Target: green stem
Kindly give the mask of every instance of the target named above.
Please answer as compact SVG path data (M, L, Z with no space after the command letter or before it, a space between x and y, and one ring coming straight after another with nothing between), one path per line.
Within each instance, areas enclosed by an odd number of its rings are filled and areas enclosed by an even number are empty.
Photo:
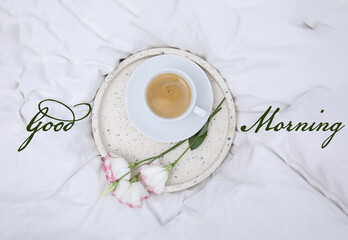
M126 176L138 168L142 166L150 163L154 161L156 159L154 159L150 161L140 165L135 167L115 181L109 184L106 189L101 195L101 197L102 197L111 192L115 189L120 181ZM136 181L137 181L138 177L141 174L139 173L133 177L130 181L132 183Z
M217 113L222 109L221 107L222 103L226 100L225 99L224 97L222 100L213 112L214 113L211 113L210 117L209 115L208 121L210 121L212 117L214 117L216 114Z
M175 149L186 141L187 140L183 140L177 143L173 146L165 151L161 153L156 156L142 160L131 164L130 163L131 169L134 169L136 166L145 161L149 161L150 160L154 161L154 160L159 158L163 156L171 151Z
M144 163L137 166L136 166L122 176L114 182L110 184L112 184L118 182L124 178L126 176L135 170L141 167L142 166L152 163L153 161L157 159L158 158L154 159L153 159L149 161ZM115 188L116 186L118 184L115 184ZM140 174L139 172L138 174Z
M132 183L136 182L137 180L138 182L138 178L140 174L139 172L138 174L136 174L132 179L131 178L129 182Z
M178 159L169 165L167 166L169 167L168 170L171 170L179 161L182 157L190 148L196 141L198 138L198 136L196 136L196 137L192 143L190 144L189 145L185 150L179 157Z
M158 155L158 158L163 156L169 152L176 148L182 144L186 141L186 139L181 141L180 141L170 148L162 153Z

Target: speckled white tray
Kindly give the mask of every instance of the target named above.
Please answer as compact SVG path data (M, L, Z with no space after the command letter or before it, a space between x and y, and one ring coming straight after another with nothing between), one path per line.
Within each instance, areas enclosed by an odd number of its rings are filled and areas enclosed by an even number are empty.
M124 97L125 89L128 79L137 66L148 58L162 54L174 54L185 57L196 63L205 70L212 84L214 99L213 110L225 96L227 100L222 104L222 109L214 118L211 122L208 131L208 136L200 147L193 151L188 151L171 172L164 191L169 192L177 191L185 189L197 184L212 174L225 158L232 144L235 132L236 119L235 114L235 108L232 95L225 81L215 68L198 56L182 50L170 48L157 48L142 51L130 56L121 62L112 73L108 74L99 89L96 96L92 113L92 126L94 138L99 152L103 158L108 151L118 155L122 156L131 162L144 159L159 154L171 146L175 143L160 143L148 138L140 133L129 120L126 111L124 104ZM168 164L174 161L184 150L189 145L185 143L175 150L169 153L162 159L160 159L161 164Z

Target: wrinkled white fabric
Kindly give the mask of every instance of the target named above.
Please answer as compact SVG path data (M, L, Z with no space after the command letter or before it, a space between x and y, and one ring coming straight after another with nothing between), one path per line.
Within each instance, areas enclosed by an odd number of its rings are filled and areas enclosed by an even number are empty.
M0 208L0 239L245 239L348 239L348 160L346 147L348 136L348 126L341 130L324 150L320 145L331 134L327 132L274 132L244 133L239 130L242 125L250 126L270 105L281 108L274 121L323 121L348 123L348 67L348 4L344 1L305 0L301 1L252 1L210 1L206 0L180 1L153 1L71 0L34 1L0 0ZM36 112L38 103L45 98L57 99L70 106L83 102L92 103L97 90L105 75L113 70L121 59L143 49L167 46L180 48L199 55L216 67L226 80L234 96L237 110L237 132L231 152L215 173L201 184L181 192L152 196L143 203L143 208L134 210L116 203L116 199L111 196L100 198L106 182L101 160L92 137L90 117L77 123L69 132L38 132L23 152L17 152L18 147L30 134L24 129ZM78 108L75 113L83 115L84 111Z

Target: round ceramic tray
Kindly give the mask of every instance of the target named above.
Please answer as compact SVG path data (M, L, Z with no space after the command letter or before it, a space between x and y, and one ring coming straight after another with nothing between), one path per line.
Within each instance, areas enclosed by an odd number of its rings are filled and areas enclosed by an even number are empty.
M205 71L211 82L213 90L214 99L213 110L225 96L226 100L222 106L222 110L218 113L210 123L208 130L208 136L200 147L193 151L188 151L174 168L171 172L164 191L169 192L178 191L188 188L197 184L212 174L225 158L232 144L235 132L236 119L235 114L235 108L232 95L225 81L215 68L198 56L182 50L170 48L157 48L142 51L130 56L119 63L119 64L113 72L107 75L99 89L96 96L92 113L92 129L97 148L103 158L107 152L122 156L130 162L138 161L158 154L167 149L175 143L163 143L155 141L141 134L133 125L128 118L124 102L124 95L127 82L133 71L143 62L151 57L163 54L173 54L185 57L196 63ZM166 165L174 161L187 148L188 144L187 142L165 156L160 161L161 164Z

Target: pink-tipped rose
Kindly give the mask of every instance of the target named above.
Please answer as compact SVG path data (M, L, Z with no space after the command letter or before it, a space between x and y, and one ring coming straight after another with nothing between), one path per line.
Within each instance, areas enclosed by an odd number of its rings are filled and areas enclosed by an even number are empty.
M148 190L156 194L161 194L163 191L167 180L169 175L170 168L152 164L148 165L144 165L139 169L141 178L145 185Z
M107 183L109 184L115 181L130 171L128 162L123 158L121 157L110 157L110 155L108 152L109 156L104 157L103 169L106 175ZM130 174L129 174L122 179L128 180L130 179Z
M133 182L133 183L127 180L122 179L118 184L116 189L113 195L118 199L120 203L125 204L130 207L133 208L138 208L142 207L142 201L143 199L147 199L149 197L149 193L148 192L143 185L139 182Z

